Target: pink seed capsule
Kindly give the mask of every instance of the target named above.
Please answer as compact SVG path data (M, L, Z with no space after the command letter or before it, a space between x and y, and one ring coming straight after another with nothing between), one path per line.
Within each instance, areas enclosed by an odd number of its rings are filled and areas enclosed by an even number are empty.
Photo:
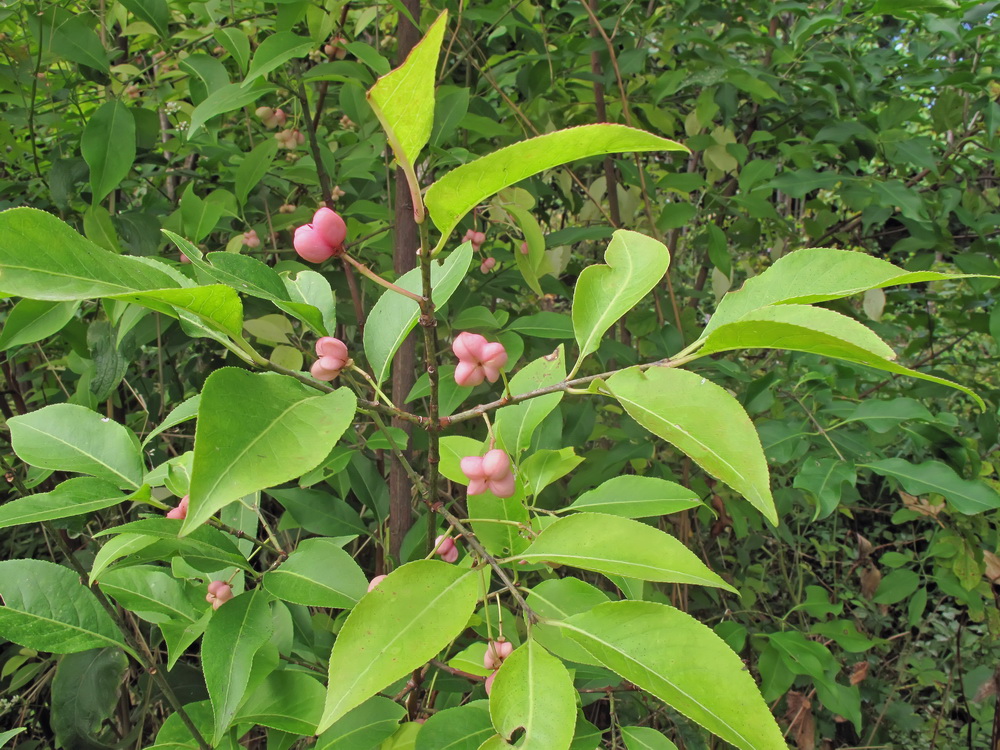
M386 575L380 575L373 578L370 582L366 591L370 592L377 587L379 583L387 577Z
M217 610L226 602L233 598L233 593L230 584L224 581L218 580L208 583L208 592L206 596L206 601L212 604L213 610Z
M187 515L189 503L189 495L184 495L177 506L166 513L166 518L170 519L181 520L185 519Z
M480 269L481 273L486 274L493 270L496 265L496 259L492 257L487 257L481 262Z
M490 695L492 688L497 672L494 671L486 678L485 683L485 689L488 696Z

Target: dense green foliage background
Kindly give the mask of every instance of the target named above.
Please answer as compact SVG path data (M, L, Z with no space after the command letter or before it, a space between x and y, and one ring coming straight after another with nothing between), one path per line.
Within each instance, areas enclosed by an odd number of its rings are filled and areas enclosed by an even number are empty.
M584 374L670 356L691 342L721 296L794 248L826 246L864 251L908 268L999 275L1000 45L994 2L863 0L852 2L428 2L414 14L422 31L448 8L430 153L418 171L425 185L448 168L533 134L602 121L633 125L681 142L691 150L591 160L526 180L502 198L478 211L471 227L487 233L480 255L499 261L493 273L473 272L449 303L450 326L500 338L514 357L531 362L574 336L566 314L577 274L601 255L616 225L661 238L672 251L672 267L650 301L630 313ZM1000 310L993 279L880 289L826 306L867 323L897 350L901 364L972 386L989 404L984 413L963 393L809 355L774 352L703 359L697 370L738 395L761 435L783 524L775 528L668 446L654 443L612 404L568 398L534 434L534 448L575 446L587 467L546 490L539 504L554 508L616 474L662 475L694 489L707 505L660 521L741 592L724 612L706 593L678 585L649 591L707 622L747 660L795 747L993 747L1000 615L992 583L1000 578L997 525ZM290 232L327 200L348 220L352 252L390 278L399 271L392 158L364 93L396 58L401 3L138 0L55 4L43 0L0 8L0 145L0 208L29 205L55 213L105 249L180 260L160 229L172 230L203 248L251 254L280 269L296 267ZM5 418L63 401L97 408L145 435L232 356L208 339L190 340L163 315L132 321L104 303L7 303L0 343ZM27 726L16 747L48 747L57 731L65 747L147 745L168 712L146 675L109 657L99 671L9 644L0 647L0 728ZM358 559L373 574L384 570L389 464L384 440L365 424L342 455L344 471L271 492L261 506L284 545L307 533L372 535ZM662 730L684 749L707 746L683 716L607 688L597 675L584 713L610 747L620 745L612 726L639 722ZM60 560L53 534L88 561L99 548L96 532L130 518L116 509L46 527L26 526L0 531L0 555ZM297 370L311 343L285 316L248 297L246 332L273 360ZM337 296L337 332L350 341L380 290L360 283L356 302L345 273L326 271ZM515 262L522 240L544 234L547 272L532 292ZM286 150L253 112L259 106L281 107L305 142ZM4 429L1 443L11 498L47 479L14 458ZM99 722L72 716L71 668L90 676ZM182 424L148 445L151 466L189 449L191 437ZM267 69L252 54L275 32L299 35ZM428 525L417 521L398 552L403 560L422 557ZM182 658L169 679L191 701L204 693ZM307 639L330 639L304 610L296 624ZM251 229L263 244L243 246ZM418 379L411 399L428 395ZM248 746L264 747L263 731Z

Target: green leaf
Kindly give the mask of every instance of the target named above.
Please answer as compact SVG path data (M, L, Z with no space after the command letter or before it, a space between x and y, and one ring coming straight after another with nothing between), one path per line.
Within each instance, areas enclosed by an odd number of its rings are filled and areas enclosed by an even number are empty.
M319 680L302 672L285 670L271 672L240 709L234 723L259 725L298 735L313 735L322 711L325 691Z
M214 718L212 744L218 744L233 721L245 695L255 654L271 637L273 624L267 596L261 589L244 593L225 603L215 612L206 629L201 650L205 681L213 708Z
M366 356L378 383L383 382L388 374L392 358L417 323L420 313L419 305L413 300L388 289L374 305L370 312L365 326L363 343ZM459 286L467 274L473 256L471 243L464 243L447 257L443 263L434 263L431 270L432 296L437 310L444 305ZM419 268L405 273L394 282L399 286L417 294L422 293L421 272Z
M169 31L170 11L166 0L121 0L122 4L140 19L150 24L156 31L159 36L165 39L170 37Z
M479 573L435 560L421 560L406 564L395 570L355 606L346 619L334 645L329 664L329 690L323 715L317 731L322 732L353 708L387 686L421 666L436 655L464 630L479 596Z
M606 513L629 518L642 518L666 515L699 506L701 502L697 494L681 485L658 478L626 475L613 478L606 481L596 488L583 494L565 510L570 510Z
M118 100L111 100L100 106L89 119L82 133L80 147L82 155L90 169L90 182L93 193L92 203L99 203L115 188L128 173L135 159L136 146L135 122L130 109Z
M29 648L60 654L72 653L113 645L123 645L122 638L114 623L95 597L80 581L80 576L70 569L45 561L28 559L0 561L0 598L6 606L0 607L0 637Z
M227 50L239 66L241 72L246 73L250 59L250 45L248 37L241 29L231 28L218 28L213 35L216 41Z
M524 750L569 750L574 735L577 694L569 673L560 660L550 654L530 637L524 645L516 649L504 661L496 675L489 702L491 719L497 731L510 742L515 731L523 729L523 738L517 745Z
M392 735L397 729L400 721L406 713L405 708L388 698L377 696L366 701L350 711L337 721L317 739L314 750L355 750L360 747L373 748Z
M840 503L844 484L855 486L857 477L852 463L832 458L806 459L794 480L793 487L805 490L811 494L816 502L816 509L813 515L813 520L825 518L832 514Z
M870 400L862 401L852 413L844 418L844 423L859 421L864 423L866 427L880 434L887 433L902 422L913 420L928 422L933 422L934 418L930 411L921 403L914 399L901 397L887 400Z
M150 441L163 432L173 427L196 417L200 404L201 394L197 394L176 405L162 422L143 439L142 445L143 449Z
M188 139L192 137L212 118L255 103L277 88L273 86L264 84L245 88L241 83L233 83L224 86L209 94L204 101L197 105L191 114L191 119L188 129Z
M14 729L0 732L0 748L3 748L9 740L23 732L27 729L22 727Z
M156 624L171 623L178 625L192 625L202 617L205 603L202 595L198 609L189 597L184 583L174 577L163 567L148 565L138 565L129 567L119 567L106 571L99 582L101 590L125 608L145 620Z
M149 259L118 255L101 248L75 232L66 224L50 214L30 208L15 208L0 213L0 292L38 300L68 301L107 297L135 303L176 316L175 307L198 315L217 328L238 335L242 329L242 306L234 290L219 286L180 288L187 280L162 263Z
M648 727L629 726L621 728L621 734L626 746L626 750L677 750L677 746L658 731Z
M127 499L114 483L99 478L81 477L67 480L58 485L51 492L30 495L0 505L0 529L12 526L82 515L118 504Z
M739 291L728 293L723 299L701 335L702 341L719 326L739 320L752 310L769 305L796 303L807 304L841 298L876 288L938 280L969 278L973 276L923 271L919 272L908 272L886 261L858 252L821 248L806 248L785 255L758 276L748 279Z
M908 493L915 495L934 493L942 495L950 507L965 515L973 515L1000 507L1000 494L984 482L977 480L967 480L962 478L949 466L941 461L931 460L916 464L901 458L891 458L865 464L858 464L859 468L868 468L880 475L897 479Z
M571 472L584 461L583 457L576 455L572 446L558 450L546 449L536 451L520 463L519 472L525 486L527 495L537 496L546 487Z
M84 407L72 404L55 404L8 420L13 450L23 461L34 466L68 472L86 474L107 480L116 486L133 490L138 489L142 481L143 467L138 441L129 429Z
M717 587L736 592L733 588L711 570L690 550L675 538L658 529L634 520L604 514L582 513L559 519L547 526L527 549L517 557L533 562L554 562L611 575L619 575L651 581L684 583Z
M274 70L293 58L303 57L315 48L315 44L312 39L299 36L287 31L280 31L271 35L260 44L254 54L248 71L241 87L245 88L254 82L258 78Z
M450 171L429 187L424 198L432 220L442 234L440 248L463 217L479 203L502 189L540 172L579 159L619 152L642 151L687 151L682 145L637 129L615 124L594 124L565 129L526 140L501 149Z
M327 456L353 419L356 409L356 396L346 387L324 395L290 377L271 373L256 374L233 368L222 368L209 375L203 388L195 437L189 511L183 526L183 534L189 533L227 504L249 494L296 478L318 466Z
M580 351L572 373L576 372L584 358L598 349L602 337L615 322L630 310L658 284L669 267L670 253L665 245L640 233L624 230L616 230L605 254L606 265L597 264L589 266L580 273L573 296L572 311L573 326Z
M367 99L384 130L397 162L405 174L414 200L414 212L418 222L422 221L424 212L415 167L418 157L430 138L434 118L436 69L448 15L444 10L438 17L425 36L409 53L405 61L398 68L379 78L367 93Z
M27 15L27 22L46 53L99 70L106 74L110 72L106 51L97 35L84 19L85 15L72 13L60 7L50 5L40 15L32 14Z
M467 498L469 516L478 520L470 522L478 539L491 554L499 558L517 554L528 546L523 529L531 528L531 520L520 492L509 498L499 498L488 491ZM501 521L496 523L490 521Z
M551 620L564 620L573 615L584 613L599 605L609 601L608 595L594 586L574 577L543 580L532 588L527 600L528 606L544 620L533 628L533 637L553 654L567 661L581 664L600 665L591 654L574 640L568 637L562 629L547 623Z
M52 683L50 697L51 717L50 725L60 746L66 748L103 746L108 743L99 739L99 731L106 720L110 718L118 700L128 662L121 648L107 647L63 656L59 661Z
M518 316L508 325L506 330L520 333L524 335L538 338L573 339L573 326L572 319L564 314L544 311L532 315Z
M437 712L428 718L417 737L415 750L477 750L484 741L495 734L491 721L488 701L474 701L469 703Z
M604 665L661 700L726 741L744 750L783 750L786 746L780 730L743 662L713 631L685 613L663 604L634 601L620 601L600 605L589 612L573 617L559 625Z
M143 544L127 542L124 547L114 546L115 539L105 545L95 559L91 574L91 582L97 579L105 567L119 557L130 555L124 564L132 565L182 556L189 565L203 572L212 573L231 565L246 570L253 570L228 534L207 525L200 526L185 537L177 537L180 526L177 520L160 517L151 517L96 533L97 537L113 534L119 535L118 539L131 540L135 536L153 541Z
M500 448L508 452L515 461L521 452L529 447L536 431L544 419L557 408L564 394L559 391L499 409L496 415L494 433ZM566 379L566 363L564 347L560 345L555 351L532 362L520 369L510 382L510 394L519 395L531 392L540 388L557 384ZM466 485L469 480L462 480Z
M75 315L80 306L78 302L56 302L27 299L22 299L10 310L0 332L0 351L5 351L11 348L40 341L60 331Z
M265 574L261 583L267 591L279 599L306 606L348 609L354 606L366 592L369 581L355 560L332 539L319 538L303 540L294 552L276 569Z
M735 349L772 348L808 352L858 363L894 373L923 379L960 390L973 397L982 408L986 407L980 397L971 390L954 382L907 368L892 362L896 356L892 349L867 327L848 317L828 309L789 303L755 309L745 314L737 321L719 326L703 339L704 343L698 351L699 356Z
M248 195L270 169L278 150L278 143L273 137L262 141L248 154L244 157L237 170L235 177L236 197L242 207L245 203Z
M741 405L723 388L694 373L676 368L653 367L644 372L635 367L619 372L608 379L607 386L633 419L651 432L673 444L709 473L739 492L774 524L779 522L769 487L769 474L761 443L752 423Z

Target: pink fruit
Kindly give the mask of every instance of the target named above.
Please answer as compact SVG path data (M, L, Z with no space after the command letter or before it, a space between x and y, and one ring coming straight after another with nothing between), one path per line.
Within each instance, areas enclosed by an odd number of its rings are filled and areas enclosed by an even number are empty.
M461 459L460 466L462 471L470 481L468 488L468 495L475 495L480 494L488 490L501 499L512 496L516 489L516 483L511 469L510 458L503 450L493 449L483 457L469 456Z
M484 233L478 231L474 233L472 240L474 244L478 245L482 245L485 241L486 237Z
M439 555L444 562L453 563L457 561L459 553L458 549L454 542L451 538L441 535L436 538L435 543L435 554Z
M243 233L243 244L252 249L260 247L261 242L255 230L252 229Z
M481 273L486 274L490 272L495 267L496 263L496 259L492 257L487 257L481 262L480 269Z
M230 584L224 581L218 580L208 583L208 592L206 596L206 601L212 604L213 610L217 610L223 604L233 598L233 593Z
M488 669L495 670L499 668L502 663L513 651L513 644L503 639L499 639L495 641L489 641L484 657L484 667Z
M380 575L373 578L370 582L366 591L370 592L377 587L379 583L387 577L386 575Z
M185 519L187 515L189 503L189 495L185 495L181 499L178 505L166 513L166 518L170 519L181 520Z
M322 207L314 214L312 223L301 226L295 229L293 244L297 252L302 258L311 262L322 262L341 253L347 232L346 223L337 213L326 207Z
M463 386L472 386L479 385L487 378L492 384L499 379L500 370L507 361L507 354L502 344L498 342L489 342L481 335L462 331L455 339L452 348L459 361L455 374L457 384Z
M520 252L524 255L528 255L529 253L529 247L527 242L522 242L520 248Z
M317 379L323 381L332 381L340 375L341 370L349 364L350 359L346 345L338 339L331 337L323 337L317 340L315 347L319 359L312 366L310 372Z
M485 683L485 689L488 696L490 695L492 688L497 672L494 671L486 678Z

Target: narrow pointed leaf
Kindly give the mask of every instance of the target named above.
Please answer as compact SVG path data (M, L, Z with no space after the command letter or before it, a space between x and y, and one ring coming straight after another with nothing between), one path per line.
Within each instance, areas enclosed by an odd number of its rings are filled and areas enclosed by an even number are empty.
M968 480L961 477L948 465L943 462L931 460L916 464L901 458L890 458L866 464L859 464L859 468L868 468L880 475L897 479L908 493L919 495L934 493L942 495L948 504L960 513L967 515L982 513L1000 507L1000 496L994 488L980 480Z
M122 636L95 596L81 582L78 574L68 568L49 562L31 559L0 561L0 598L4 605L0 610L0 637L26 647L53 653L73 653L113 645L123 645Z
M577 696L570 674L560 660L550 654L530 637L525 644L515 650L503 663L495 678L490 697L490 716L498 733L510 740L515 730L523 729L523 738L517 745L524 750L569 750L574 734Z
M211 619L205 633L202 645L202 660L206 684L214 713L213 745L218 744L233 720L245 694L255 654L270 638L273 628L267 593L258 589L246 592L223 604Z
M611 575L619 575L651 581L682 583L719 587L735 592L731 586L705 566L703 562L677 539L653 527L630 519L598 513L581 513L562 518L547 526L529 547L517 556L530 562L554 562Z
M614 323L630 310L658 284L668 269L670 257L667 247L654 239L632 231L616 230L605 254L606 264L590 265L581 272L573 294L572 315L575 336L580 348L577 364L599 347L601 338Z
M18 525L58 519L81 515L116 505L130 497L122 493L114 483L103 479L88 477L79 477L64 481L49 492L30 495L0 505L0 529Z
M398 567L352 609L335 641L329 664L329 688L324 712L317 731L322 732L353 708L434 657L464 630L477 602L480 583L478 573L435 560L421 560Z
M630 727L622 727L621 732L627 750L677 750L677 746L658 731L649 727L628 726Z
M654 477L625 475L613 478L580 496L566 510L570 510L605 513L630 518L654 517L677 512L701 505L701 501L696 493L676 483Z
M871 330L853 319L828 309L790 303L764 307L752 310L736 321L718 326L705 339L698 353L704 355L722 351L761 348L772 348L807 352L854 362L897 374L910 376L958 389L972 397L985 410L985 405L981 398L969 388L945 379L907 368L894 362L895 352Z
M769 487L769 473L760 440L746 412L736 399L721 387L694 373L680 369L657 366L644 371L634 368L619 372L608 379L607 386L633 419L654 434L668 441L689 456L706 471L739 492L774 524L779 522Z
M442 232L442 245L462 218L479 203L503 189L537 173L579 159L619 152L654 151L687 151L681 144L626 126L611 124L594 124L565 129L526 140L496 151L452 170L428 188L425 200L432 222Z
M806 248L785 255L758 276L748 279L738 291L726 294L702 334L703 339L720 326L740 319L749 311L769 305L793 303L808 304L845 297L872 289L904 284L975 277L970 275L959 275L925 271L909 272L884 260L858 252L824 248Z
M786 746L781 732L744 663L715 632L685 613L663 604L634 601L604 603L588 612L556 624L589 651L605 666L663 701L726 741L743 750L785 750Z
M128 107L118 100L111 100L101 105L89 119L82 133L80 144L81 153L90 169L90 182L93 193L92 203L98 204L113 190L128 173L134 161L136 152L136 131L134 117Z
M182 528L185 534L196 528L224 506L249 494L296 478L313 469L324 460L352 421L356 410L356 397L345 387L323 396L291 377L269 373L256 374L233 368L222 368L209 376L203 389L196 430L188 515Z
M387 289L373 307L366 322L363 342L364 350L377 382L381 383L388 375L392 358L417 323L420 313L419 305L413 300ZM442 264L435 262L431 268L432 298L437 309L444 305L459 286L467 274L473 256L471 243L465 243L447 257ZM398 286L418 294L422 294L421 269L415 269L404 274L395 282Z
M299 36L287 31L279 31L266 38L255 51L246 76L241 86L246 88L256 80L279 67L293 58L306 56L316 46L312 39Z

